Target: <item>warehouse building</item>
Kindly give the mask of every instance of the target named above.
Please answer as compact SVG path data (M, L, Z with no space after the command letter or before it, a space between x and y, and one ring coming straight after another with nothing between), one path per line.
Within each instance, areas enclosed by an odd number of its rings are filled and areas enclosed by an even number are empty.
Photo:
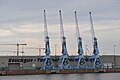
M19 70L26 69L24 70L28 69L26 70L31 69L41 69L42 65L42 60L43 56L0 56L0 70ZM120 61L120 56L116 55L118 56L110 55L104 55L100 56L105 68L107 68L120 67L120 63L119 59ZM59 56L52 56L52 59L55 66L58 66L58 60ZM70 56L69 60L70 60L71 65L75 65L74 58L76 56ZM88 56L84 56L86 57L86 61Z

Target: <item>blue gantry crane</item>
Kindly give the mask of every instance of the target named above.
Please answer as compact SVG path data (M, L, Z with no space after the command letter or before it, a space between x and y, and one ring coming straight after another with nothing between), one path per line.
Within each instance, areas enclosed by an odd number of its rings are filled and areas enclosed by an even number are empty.
M78 55L79 56L75 57L75 61L77 65L76 66L75 68L78 69L85 69L86 67L86 63L85 59L83 55L84 52L82 46L82 37L81 39L80 34L78 24L77 14L75 10L75 17L76 31L77 40L78 48L78 53L77 51Z
M90 20L91 31L93 44L93 56L90 57L90 58L93 63L92 68L102 68L103 66L103 64L101 60L99 55L99 51L98 47L97 38L96 38L93 26L92 15L91 17L91 12L89 12Z
M47 23L45 9L44 12L44 29L45 43L45 54L46 54L43 58L43 65L42 69L46 70L50 69L54 69L54 65L52 59L50 55L50 46L48 32L47 27Z
M71 66L69 60L69 56L67 51L66 42L66 38L64 34L63 24L62 17L61 10L59 10L60 20L60 31L61 35L62 49L62 55L63 56L59 57L59 64L58 69L71 69Z

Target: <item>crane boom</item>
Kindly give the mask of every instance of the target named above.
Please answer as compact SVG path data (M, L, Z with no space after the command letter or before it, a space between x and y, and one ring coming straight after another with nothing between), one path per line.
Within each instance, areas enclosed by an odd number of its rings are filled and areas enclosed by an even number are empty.
M77 14L75 10L75 20L76 28L76 32L77 38L81 36L80 35L78 24Z
M45 42L45 51L46 55L49 55L50 54L50 50L49 39L47 27L47 23L45 9L44 11L44 30Z
M81 55L83 54L82 41L80 35L78 24L77 14L75 10L75 20L76 28L76 32L78 44L78 54Z
M93 27L93 23L92 19L91 12L89 12L90 18L90 22L91 30L92 38L96 37L95 36L95 32Z
M47 25L46 14L46 13L44 9L44 30L45 40L48 35Z
M64 35L63 23L62 18L61 10L59 10L60 20L60 28L61 38L61 40Z
M66 41L66 37L64 35L63 23L62 18L61 10L59 10L60 20L60 31L61 35L62 47L62 54L65 55L67 54Z

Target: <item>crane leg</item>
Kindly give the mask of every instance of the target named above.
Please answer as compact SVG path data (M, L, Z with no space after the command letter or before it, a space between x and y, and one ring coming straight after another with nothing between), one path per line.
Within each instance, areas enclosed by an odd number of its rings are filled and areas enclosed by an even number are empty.
M91 69L92 67L92 69L96 69L103 68L103 64L99 56L100 55L95 55L91 57L90 56L89 61L93 64L87 67Z
M76 69L86 69L86 63L85 59L83 55L77 55L79 56L75 57L75 63L77 64L75 68Z
M94 56L94 63L93 68L103 68L103 65L101 60L99 56Z
M69 60L68 55L62 55L59 59L59 64L58 69L72 69L72 65L71 67Z
M43 65L42 69L45 70L55 69L53 65L53 62L50 56L48 55L47 55L43 57Z

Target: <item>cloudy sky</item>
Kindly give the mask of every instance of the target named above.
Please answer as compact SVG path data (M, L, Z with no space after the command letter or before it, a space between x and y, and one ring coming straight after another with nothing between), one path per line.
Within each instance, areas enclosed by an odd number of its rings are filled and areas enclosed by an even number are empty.
M116 53L116 54L120 54L120 36L119 38L120 32L120 0L0 0L0 44L10 44L21 43L25 43L27 44L26 48L28 47L32 47L36 48L40 46L44 48L43 21L43 11L45 8L47 15L48 29L49 33L51 49L51 54L54 55L55 53L55 44L57 44L57 55L62 53L61 52L61 45L60 34L59 19L58 10L62 9L64 27L65 35L67 39L67 46L69 55L73 55L77 54L77 42L75 32L74 13L75 9L77 12L79 24L80 32L81 38L82 36L84 52L86 51L85 45L88 45L88 49L92 54L92 43L90 29L90 24L88 12L91 11L93 16L94 26L97 39L98 37L98 42L101 56L103 54L113 54L113 45L117 45L115 49ZM0 45L0 55L16 55L15 50L16 50L16 46L10 45ZM19 55L38 55L38 50L36 49L25 49L25 53ZM44 54L44 51L42 51L42 54Z

